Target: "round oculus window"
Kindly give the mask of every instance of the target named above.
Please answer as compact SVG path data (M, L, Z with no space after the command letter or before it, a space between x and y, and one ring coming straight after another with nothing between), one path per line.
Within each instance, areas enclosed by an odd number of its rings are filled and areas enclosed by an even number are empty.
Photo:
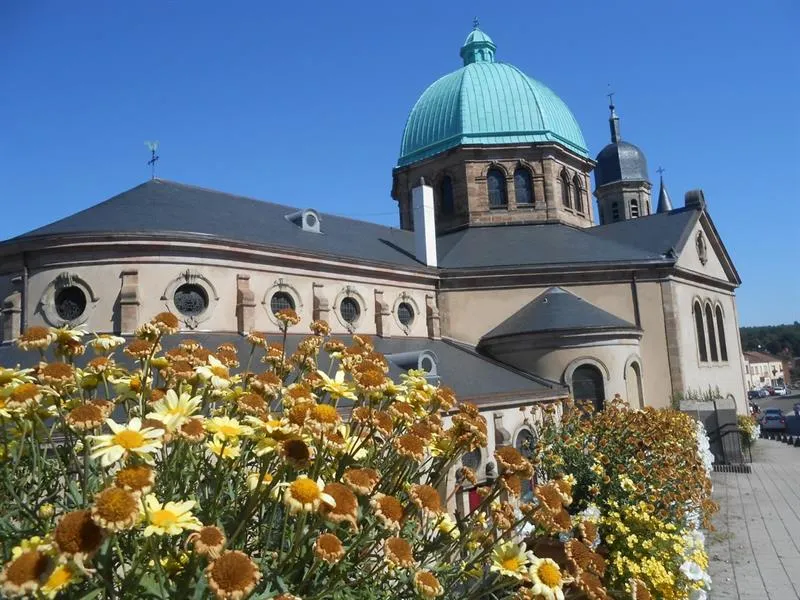
M398 305L397 312L398 319L402 325L408 327L414 322L415 312L413 306L408 302L402 302Z
M55 304L56 312L60 318L66 321L72 321L80 317L86 309L87 301L85 294L79 287L73 285L62 288L58 290L55 296Z
M348 323L352 324L356 322L360 315L361 311L359 303L353 298L348 296L348 297L343 298L340 304L340 312L343 319Z
M186 283L178 287L175 292L173 300L176 308L182 314L188 316L197 316L203 313L207 309L209 302L208 294L204 288L198 284Z
M476 449L463 455L461 460L463 466L476 471L480 467L482 459L482 454L480 449Z
M426 356L421 359L420 364L420 368L424 371L428 373L432 373L434 369L434 365L433 361L430 357Z
M295 309L295 301L289 293L282 291L278 291L273 294L270 301L270 308L273 314L275 314L284 309Z

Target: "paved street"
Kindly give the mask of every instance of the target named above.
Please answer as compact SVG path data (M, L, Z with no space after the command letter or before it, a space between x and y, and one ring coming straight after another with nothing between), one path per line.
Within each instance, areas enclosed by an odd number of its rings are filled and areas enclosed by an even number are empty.
M708 534L707 545L711 562L709 570L713 580L711 600L800 600L800 449L774 441L758 440L753 449L752 474L713 473L714 497L722 509L713 519L717 531Z

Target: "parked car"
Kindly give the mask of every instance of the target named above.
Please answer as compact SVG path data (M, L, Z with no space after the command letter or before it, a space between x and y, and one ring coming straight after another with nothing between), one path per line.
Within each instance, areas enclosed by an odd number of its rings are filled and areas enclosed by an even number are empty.
M752 400L760 398L759 391L757 390L750 390L747 395L748 399L748 400Z
M784 396L788 394L787 388L783 386L775 386L773 389L773 394L779 396Z
M767 393L769 395L774 395L774 388L771 386L766 386L763 388Z
M785 431L786 427L786 420L780 408L765 408L762 414L761 421L761 428L765 431Z
M769 396L769 391L768 393L767 389L762 388L762 389L757 390L759 399L760 398L764 398Z

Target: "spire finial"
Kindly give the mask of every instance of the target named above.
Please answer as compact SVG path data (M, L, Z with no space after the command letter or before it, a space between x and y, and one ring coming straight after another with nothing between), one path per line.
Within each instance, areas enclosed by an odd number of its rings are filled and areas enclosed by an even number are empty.
M616 93L612 91L607 94L609 101L610 116L609 121L611 135L611 139L612 143L617 143L621 140L619 124L619 118L616 113L613 98ZM609 88L610 90L610 83Z
M475 16L473 20L473 30L475 30L479 29L479 20L477 16Z
M665 213L670 211L673 209L672 202L663 179L663 172L666 170L660 166L657 170L660 176L660 189L656 213Z
M665 170L663 167L659 166L656 170L658 172L662 179L663 179L663 172L665 172Z

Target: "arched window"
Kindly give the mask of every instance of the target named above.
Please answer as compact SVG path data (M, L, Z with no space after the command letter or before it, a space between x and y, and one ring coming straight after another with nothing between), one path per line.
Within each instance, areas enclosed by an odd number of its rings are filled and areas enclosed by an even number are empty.
M619 206L618 202L613 202L612 205L612 221L614 222L619 221L620 215L619 210Z
M440 186L440 199L441 213L444 215L452 215L454 212L454 204L452 180L449 176L445 176L442 180Z
M712 362L717 362L719 359L717 349L716 335L714 329L714 318L712 309L710 304L706 304L705 311L706 324L710 349L710 354Z
M644 408L643 397L641 370L639 363L633 360L628 366L625 375L626 379L627 403L633 408Z
M708 362L708 357L703 320L703 311L699 302L695 302L693 309L695 321L696 333L698 341L699 356L701 362Z
M507 207L507 195L505 175L500 169L492 168L487 175L487 179L489 198L489 204L490 208L503 208Z
M636 218L640 216L639 205L638 199L635 198L630 200L630 214L631 218Z
M603 409L605 395L602 372L595 366L590 364L584 364L575 369L572 376L572 392L575 400L588 401L592 402L598 411Z
M724 324L722 310L720 306L716 306L716 316L717 330L719 337L719 344L720 356L722 361L728 361Z
M572 208L572 205L570 195L570 185L568 176L566 171L562 171L561 176L561 187L562 205L568 208Z
M574 198L574 202L576 211L580 213L584 213L583 198L583 191L580 179L577 175L573 178Z
M534 203L532 181L530 173L527 169L521 167L516 169L514 175L515 197L517 205L530 205Z

